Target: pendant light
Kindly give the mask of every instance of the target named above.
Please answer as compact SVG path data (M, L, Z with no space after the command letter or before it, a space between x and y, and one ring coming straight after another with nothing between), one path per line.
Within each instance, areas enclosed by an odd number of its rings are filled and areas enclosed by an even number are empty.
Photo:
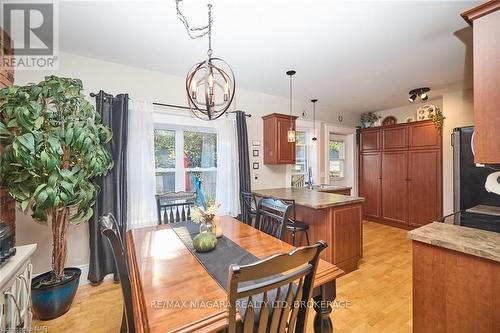
M296 73L296 71L292 70L290 70L285 73L289 76L290 80L290 99L289 103L290 115L290 127L287 132L287 136L288 142L295 142L296 138L296 133L295 131L292 113L292 100L293 94L292 96L293 84L293 77Z
M194 115L203 120L215 120L224 114L229 108L234 98L235 86L235 81L234 74L230 66L223 60L212 56L212 43L211 39L212 29L212 15L211 13L212 5L208 3L208 25L202 27L194 28L190 27L186 19L179 9L179 3L183 0L176 0L177 14L184 25L191 39L197 39L208 35L208 45L207 58L193 66L188 73L186 80L186 90L189 106Z
M313 135L312 139L313 143L316 143L317 139L316 134L316 129L315 112L315 106L318 99L311 99L311 101L313 104L313 124L314 128L313 131Z

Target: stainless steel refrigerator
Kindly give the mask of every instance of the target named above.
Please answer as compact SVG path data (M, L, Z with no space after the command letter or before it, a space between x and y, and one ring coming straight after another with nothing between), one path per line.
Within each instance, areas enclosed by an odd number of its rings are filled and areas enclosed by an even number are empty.
M452 135L452 142L454 154L454 213L442 218L439 222L449 223L466 227L476 228L500 233L500 195L486 190L485 185L488 179L491 183L492 175L497 176L500 165L477 166L474 162L473 145L473 138L474 126L467 127L455 128Z
M500 195L486 191L485 184L488 176L496 171L500 170L500 165L478 166L474 163L474 156L472 148L472 144L474 128L473 126L465 127L455 128L452 135L452 139L454 155L454 210L458 211L470 209L478 205L496 206L500 206Z

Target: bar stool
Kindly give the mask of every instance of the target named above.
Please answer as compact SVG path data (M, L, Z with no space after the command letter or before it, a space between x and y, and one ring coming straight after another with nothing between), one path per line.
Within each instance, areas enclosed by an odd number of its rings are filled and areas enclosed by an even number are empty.
M290 218L289 216L288 222L286 225L286 229L290 231L292 234L292 245L296 246L295 245L296 232L304 232L306 237L307 245L310 245L309 241L308 234L309 225L303 222L296 219L296 211L295 200L291 199L280 199L284 202L292 205L292 213Z

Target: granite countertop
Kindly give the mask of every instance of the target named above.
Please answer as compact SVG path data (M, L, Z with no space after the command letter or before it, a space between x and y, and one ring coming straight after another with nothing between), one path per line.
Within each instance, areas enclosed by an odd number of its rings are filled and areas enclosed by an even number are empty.
M265 189L252 191L258 196L271 196L284 199L293 199L297 205L303 206L315 209L320 209L344 205L363 202L365 198L341 195L337 194L320 192L316 190L310 190L304 187L298 188L293 188L287 188Z
M493 232L450 224L435 222L408 232L408 237L413 240L449 249L484 258L500 262L500 234Z

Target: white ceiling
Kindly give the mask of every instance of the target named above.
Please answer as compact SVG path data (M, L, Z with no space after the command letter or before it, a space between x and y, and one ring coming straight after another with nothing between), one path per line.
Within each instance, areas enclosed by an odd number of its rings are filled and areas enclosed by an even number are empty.
M294 94L296 99L307 101L314 97L318 98L321 106L340 112L356 112L373 111L404 105L410 89L421 86L431 86L431 98L471 85L470 62L470 30L458 13L475 5L480 1L402 1L236 0L213 0L214 25L213 40L214 55L223 58L234 68L238 87L288 97L288 83L285 70L296 69ZM60 3L60 49L67 52L181 76L196 62L203 60L206 54L207 40L190 40L176 14L174 0L158 1L65 1ZM192 25L206 24L206 0L184 0L181 7Z

